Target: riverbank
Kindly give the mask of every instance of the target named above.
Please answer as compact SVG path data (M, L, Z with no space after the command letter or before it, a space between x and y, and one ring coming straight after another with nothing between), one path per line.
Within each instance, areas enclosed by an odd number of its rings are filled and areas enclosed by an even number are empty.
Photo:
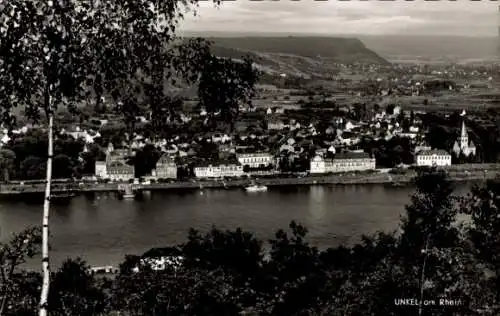
M417 173L413 170L406 170L399 174L378 171L322 175L261 177L256 179L260 184L268 186L276 186L319 185L323 184L336 185L345 185L386 184L394 186L410 185ZM136 191L151 190L175 190L209 188L233 188L247 186L250 182L250 178L240 178L242 179L223 180L204 180L176 181L168 183L131 184L132 189ZM466 165L457 165L445 169L447 172L451 181L459 182L464 181L476 181L492 179L496 178L500 173L500 165ZM53 185L52 193L71 192L119 192L118 183L58 183ZM38 184L4 184L0 185L0 196L6 196L35 193L43 193L45 188L44 183Z

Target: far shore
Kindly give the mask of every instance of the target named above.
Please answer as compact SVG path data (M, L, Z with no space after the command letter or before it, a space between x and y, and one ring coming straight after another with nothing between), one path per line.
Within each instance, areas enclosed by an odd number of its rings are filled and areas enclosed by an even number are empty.
M270 177L258 177L223 180L204 180L194 179L187 181L158 182L149 184L131 184L132 190L139 191L181 190L192 189L217 188L235 188L248 186L254 180L261 185L271 186L324 185L328 184L341 185L385 184L396 187L411 185L416 174L415 170L408 169L398 173L383 172L377 171L320 175L290 176L277 175ZM443 168L447 171L450 180L455 182L487 180L497 178L500 173L500 165L473 164L469 165L459 165ZM119 192L119 183L73 183L53 183L52 192L56 193L113 192ZM34 184L5 183L0 185L0 196L10 196L44 192L46 186L42 183Z

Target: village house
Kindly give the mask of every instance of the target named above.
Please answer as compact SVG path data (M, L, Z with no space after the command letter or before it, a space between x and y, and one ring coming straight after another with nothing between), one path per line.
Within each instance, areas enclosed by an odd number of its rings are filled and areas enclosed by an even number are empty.
M285 113L285 109L281 107L274 107L276 108L272 108L274 109L274 113L277 114L283 114Z
M130 144L130 148L131 148L135 150L142 149L146 144L146 143L142 137L136 137Z
M419 131L419 127L415 126L413 126L413 125L409 127L409 132L412 133L418 133Z
M323 157L318 155L313 158L310 164L310 173L316 174L325 173L348 172L357 171L374 170L376 167L375 159L370 157L367 153L363 152L355 151L357 152L349 152L339 153L335 154L334 159L326 159Z
M157 178L164 179L177 179L177 175L178 169L176 164L173 158L172 158L167 154L163 154L160 158L156 164L156 166L152 173L154 173L152 175Z
M417 166L430 166L428 167L437 166L451 166L451 158L452 158L450 154L444 150L437 150L422 150L416 154L416 162Z
M81 139L85 141L85 143L94 143L94 139L99 137L101 136L99 132L89 131L91 132L84 130L82 131L79 127L75 127L73 131L66 131L65 129L61 130L61 134L66 135L73 137L73 139L78 140L76 139Z
M286 128L286 124L281 120L277 119L271 119L267 121L267 129L270 130L282 130Z
M237 159L239 163L243 166L247 165L248 167L252 168L256 168L267 167L272 164L274 159L272 155L268 153L244 153L240 154L237 154Z
M217 133L213 135L212 134L211 141L215 143L223 143L230 142L232 139L232 137L226 134L221 134Z
M202 164L195 167L194 170L195 177L200 178L211 178L234 177L240 177L244 175L243 166L236 161L220 161L218 162L206 162Z

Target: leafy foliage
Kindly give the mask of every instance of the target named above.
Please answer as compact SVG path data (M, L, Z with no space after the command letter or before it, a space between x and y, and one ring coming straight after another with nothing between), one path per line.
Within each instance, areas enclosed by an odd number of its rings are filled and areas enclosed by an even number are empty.
M226 122L233 122L235 117L238 113L240 104L250 105L255 92L254 87L258 79L258 72L253 68L251 59L245 57L242 62L236 62L229 59L219 58L212 55L205 58L202 68L198 91L201 106L205 107L209 113L215 113L220 112L222 120Z
M76 260L69 260L65 261L60 269L54 274L52 284L52 290L49 296L50 313L54 315L94 315L104 312L106 305L106 297L104 292L99 286L96 279L87 272L89 268L82 259L77 258Z
M30 280L33 275L22 271L20 268L27 260L39 254L41 242L41 230L37 227L29 227L23 231L14 235L8 243L4 244L0 244L0 296L1 300L0 307L0 316L4 313L14 315L22 310L36 309L36 301L30 300L29 291L28 291Z

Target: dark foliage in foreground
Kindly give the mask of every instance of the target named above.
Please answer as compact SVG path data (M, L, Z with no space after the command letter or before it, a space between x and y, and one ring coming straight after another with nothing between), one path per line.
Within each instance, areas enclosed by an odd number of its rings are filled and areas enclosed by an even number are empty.
M204 235L194 230L189 231L187 242L178 248L185 259L182 265L157 271L144 267L138 272L133 271L140 257L128 255L115 278L109 279L88 275L85 263L79 259L69 260L52 276L53 288L49 301L51 315L143 315L287 315L469 315L498 315L500 311L496 304L500 291L499 227L500 181L489 181L484 186L474 188L467 197L459 198L452 195L453 189L444 172L433 171L422 173L416 179L416 189L402 219L401 231L397 233L379 233L374 236L364 236L357 245L319 250L307 243L307 229L292 221L288 231L279 230L266 245L250 233L241 230L225 231L214 228ZM0 260L4 315L36 315L40 275L21 271L17 263L34 254L39 238L26 239L37 234L32 228L20 234L9 244L1 245ZM421 301L434 301L435 305L400 306L396 300L406 298ZM440 306L440 298L459 302L459 306ZM457 219L465 216L469 218L461 224Z

